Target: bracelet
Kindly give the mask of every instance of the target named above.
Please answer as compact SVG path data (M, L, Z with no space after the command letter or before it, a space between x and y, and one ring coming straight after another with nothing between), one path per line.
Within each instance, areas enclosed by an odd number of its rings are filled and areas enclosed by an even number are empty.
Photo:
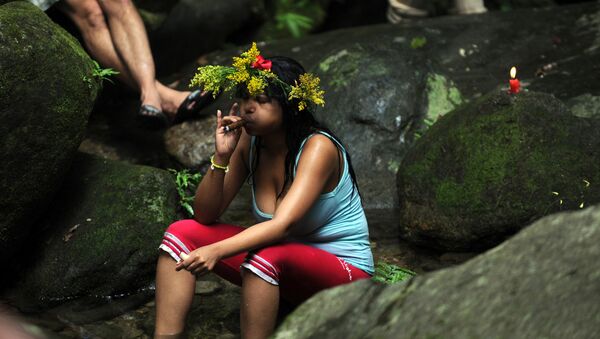
M210 165L211 170L219 169L224 170L224 171L226 174L229 170L228 165L223 166L223 165L216 164L214 161L214 155L212 155L210 159L211 163L211 167Z

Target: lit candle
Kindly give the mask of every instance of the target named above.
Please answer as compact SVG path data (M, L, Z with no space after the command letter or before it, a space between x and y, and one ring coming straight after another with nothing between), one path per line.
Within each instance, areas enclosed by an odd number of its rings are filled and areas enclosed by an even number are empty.
M509 80L510 88L509 92L512 94L515 94L519 92L520 88L520 83L518 79L516 77L516 67L513 66L510 71L510 73L511 79Z

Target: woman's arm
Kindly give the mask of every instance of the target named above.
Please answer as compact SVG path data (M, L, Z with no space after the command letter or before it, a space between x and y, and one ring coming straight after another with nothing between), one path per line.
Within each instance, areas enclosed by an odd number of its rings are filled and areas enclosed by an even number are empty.
M221 127L240 119L237 115L232 115L236 108L235 104L230 111L230 116L220 118L220 110L217 114L217 127L215 141L215 152L214 159L215 163L229 166L229 170L226 174L222 169L208 169L201 182L196 192L194 200L194 219L203 224L211 224L220 216L230 203L239 190L244 180L248 173L247 167L245 164L250 142L250 137L241 129L225 133Z
M228 257L250 250L263 247L281 240L289 233L290 227L300 220L310 209L325 188L330 176L337 175L337 170L332 164L337 164L337 148L329 138L321 135L317 135L310 138L305 145L299 161L296 176L289 190L275 212L273 219L255 225L234 236L216 243L197 249L191 253L189 257L181 257L185 259L178 264L177 269L186 269L193 273L199 273L212 269L220 259Z

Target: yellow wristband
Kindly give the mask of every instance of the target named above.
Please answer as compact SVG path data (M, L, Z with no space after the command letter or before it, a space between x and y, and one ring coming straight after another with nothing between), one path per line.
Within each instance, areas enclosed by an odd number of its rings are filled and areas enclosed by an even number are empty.
M210 159L211 163L211 167L210 165L211 170L220 169L225 171L226 174L229 170L228 165L223 166L223 165L216 164L214 161L214 155L212 155Z

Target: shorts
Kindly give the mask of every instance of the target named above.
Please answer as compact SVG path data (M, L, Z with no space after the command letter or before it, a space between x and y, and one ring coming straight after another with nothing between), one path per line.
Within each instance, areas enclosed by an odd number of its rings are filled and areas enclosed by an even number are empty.
M219 276L239 286L242 284L241 271L242 266L270 284L279 286L281 298L292 304L299 304L321 290L351 282L372 277L370 275L328 252L305 244L293 242L283 242L263 248L239 254L235 256L223 259L216 264L213 270ZM194 220L189 219L175 222L168 227L159 248L171 255L179 263L181 252L188 254L195 249L234 236L246 228L233 225L218 223L210 225L203 225Z

